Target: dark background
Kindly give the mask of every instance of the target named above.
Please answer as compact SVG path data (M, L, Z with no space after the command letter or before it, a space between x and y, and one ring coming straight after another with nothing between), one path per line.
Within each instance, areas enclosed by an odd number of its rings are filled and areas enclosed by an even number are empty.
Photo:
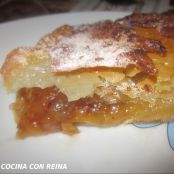
M90 11L116 11L147 12L158 12L165 11L169 9L174 9L174 0L0 0L0 22L4 22L22 18L51 14L66 12Z

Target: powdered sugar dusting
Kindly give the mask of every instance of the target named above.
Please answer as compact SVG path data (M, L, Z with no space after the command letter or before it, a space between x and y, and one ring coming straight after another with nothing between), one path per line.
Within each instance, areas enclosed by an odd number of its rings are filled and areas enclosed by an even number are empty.
M77 26L73 26L65 25L56 29L56 30L42 38L37 44L35 48L39 49L43 49L47 51L50 55L51 59L51 70L54 72L64 72L71 71L83 68L106 67L119 67L126 68L128 65L133 64L139 67L143 71L149 74L154 75L157 71L154 65L152 60L148 57L147 53L155 51L161 53L157 48L161 48L159 43L155 42L152 43L157 46L150 48L146 46L148 45L144 43L146 40L136 34L136 31L129 27L125 27L125 25L121 25L118 21L101 21L93 24L89 24Z
M133 47L133 44L128 43L126 39L124 38L120 39L120 41L117 41L112 38L108 39L99 39L92 37L91 30L86 30L88 31L78 32L69 37L65 37L58 41L54 47L50 48L50 52L52 59L52 70L55 71L70 71L75 70L80 68L84 68L88 67L89 68L102 66L107 67L125 67L129 64L134 62L129 59L123 54L130 51L131 51Z

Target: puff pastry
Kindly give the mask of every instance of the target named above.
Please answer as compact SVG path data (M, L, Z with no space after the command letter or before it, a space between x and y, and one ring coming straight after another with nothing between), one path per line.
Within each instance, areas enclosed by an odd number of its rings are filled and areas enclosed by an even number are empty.
M18 130L17 133L18 137L23 138L29 136L45 134L58 131L71 135L78 132L77 124L88 124L98 126L112 126L124 123L139 123L166 122L174 120L174 35L174 13L171 11L159 14L155 13L151 14L135 14L113 21L107 20L98 22L91 24L84 24L77 26L64 25L45 36L32 48L21 47L15 49L8 54L4 63L1 69L1 73L4 80L4 85L9 92L17 92L16 100L12 107L15 115Z

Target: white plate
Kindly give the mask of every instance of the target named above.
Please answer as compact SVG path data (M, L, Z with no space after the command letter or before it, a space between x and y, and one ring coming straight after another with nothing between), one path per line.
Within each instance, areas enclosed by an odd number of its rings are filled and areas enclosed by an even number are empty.
M9 109L9 104L14 100L14 96L6 93L1 80L0 83L0 161L0 172L10 172L10 170L4 170L2 168L2 164L12 163L19 164L26 164L28 169L20 170L11 170L13 172L80 172L84 173L95 172L101 173L104 172L119 172L148 173L156 172L165 173L174 171L174 152L169 145L167 133L167 124L165 124L151 128L145 129L140 129L132 125L122 125L117 127L105 128L86 127L82 126L80 127L81 133L73 137L68 136L60 133L51 134L47 136L28 138L24 140L15 140L16 125L12 113ZM103 19L114 19L122 17L128 14L121 12L96 12L94 13L76 13L47 16L23 20L2 24L0 26L0 36L1 40L0 45L0 65L2 65L5 56L9 51L18 46L33 46L39 38L62 24L74 24L89 23ZM38 170L32 170L28 168L30 163L45 164L67 164L67 169L62 170L56 169L49 170L44 167L44 169Z

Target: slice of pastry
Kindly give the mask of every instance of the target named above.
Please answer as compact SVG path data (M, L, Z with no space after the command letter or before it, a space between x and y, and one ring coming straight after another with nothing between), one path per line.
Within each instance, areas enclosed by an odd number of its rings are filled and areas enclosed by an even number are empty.
M77 124L88 124L98 126L111 126L123 123L142 123L165 122L174 120L174 22L174 12L166 12L161 14L133 14L122 19L114 21L107 20L98 22L93 24L86 24L78 26L73 26L65 25L45 36L32 48L27 48L23 47L15 49L8 55L1 69L2 74L5 86L9 92L17 92L16 102L12 106L15 116L18 130L17 135L21 138L34 135L46 134L52 132L61 131L67 134L73 134L78 133Z

